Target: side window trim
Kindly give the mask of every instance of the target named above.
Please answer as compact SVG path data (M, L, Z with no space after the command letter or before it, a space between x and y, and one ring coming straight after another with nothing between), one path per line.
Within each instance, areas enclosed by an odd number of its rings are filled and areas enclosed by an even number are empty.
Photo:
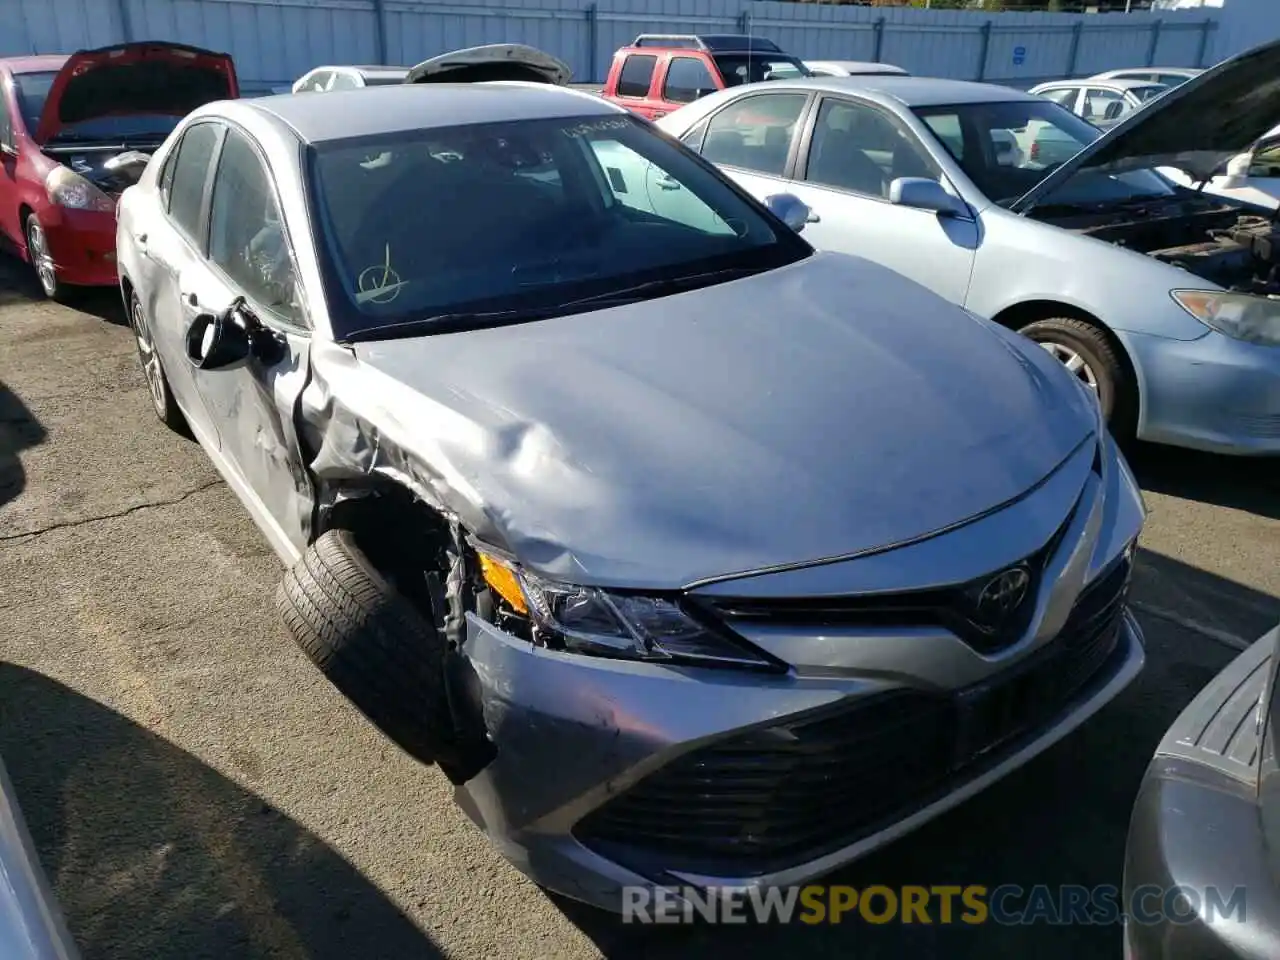
M805 181L813 136L822 105L827 101L850 104L873 111L894 126L899 133L915 144L922 155L930 159L938 170L938 179L945 189L959 199L963 198L937 157L919 135L892 113L879 105L856 96L829 94L819 94L809 106L809 115L793 175L793 179L819 189L831 190L845 195L890 204L889 198L829 185ZM958 217L963 220L972 218Z
M767 177L776 180L794 180L803 142L807 139L811 126L810 122L817 96L810 92L797 117L787 156L781 173L763 172L755 169L724 164L729 167L740 170L753 176ZM701 128L697 151L701 156L706 137L716 118L728 110L733 109L748 101L762 97L794 95L804 91L786 90L782 91L762 91L734 98L699 121Z
M213 194L222 160L223 149L226 143L228 130L233 130L243 137L263 170L271 199L280 217L281 234L295 280L295 288L299 301L299 320L294 320L260 304L251 294L246 294L259 318L266 326L309 336L313 329L305 320L309 316L296 249L292 239L277 183L259 142L245 129L233 121L227 121L221 134L215 159L211 167L210 180L207 186L203 212L205 231L205 247L202 254L206 263L229 287L240 291L241 284L233 278L211 257L209 240L212 223L211 217Z

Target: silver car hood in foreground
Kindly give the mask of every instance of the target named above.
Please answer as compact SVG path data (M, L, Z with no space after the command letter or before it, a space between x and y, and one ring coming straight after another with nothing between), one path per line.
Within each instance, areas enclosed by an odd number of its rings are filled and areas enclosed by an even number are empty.
M356 451L360 470L406 480L477 533L544 575L584 583L670 589L729 575L873 551L940 531L1020 497L1054 470L1098 424L1091 402L1047 352L972 316L883 267L829 252L766 274L655 300L511 327L357 345L354 366L318 361L347 470ZM323 473L336 466L323 450L315 467Z
M1082 168L1112 172L1170 166L1183 171L1196 182L1209 180L1232 157L1247 150L1280 119L1280 40L1245 52L1168 91L1139 110L1134 111L1036 185L1012 205L1012 210L1024 213Z

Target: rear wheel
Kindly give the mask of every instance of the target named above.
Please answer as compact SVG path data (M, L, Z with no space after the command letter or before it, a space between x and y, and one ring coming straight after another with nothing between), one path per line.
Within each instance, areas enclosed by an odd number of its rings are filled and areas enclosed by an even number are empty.
M47 235L34 213L27 216L25 227L28 256L43 293L49 299L60 300L65 292L57 277L53 259L49 249Z
M1136 388L1117 348L1105 331L1091 322L1073 317L1057 317L1036 321L1021 328L1020 333L1039 344L1096 396L1112 433L1118 437L1127 437L1135 427Z
M187 436L188 428L185 418L174 399L161 363L140 299L134 292L129 299L129 321L134 334L141 368L156 415L168 428Z

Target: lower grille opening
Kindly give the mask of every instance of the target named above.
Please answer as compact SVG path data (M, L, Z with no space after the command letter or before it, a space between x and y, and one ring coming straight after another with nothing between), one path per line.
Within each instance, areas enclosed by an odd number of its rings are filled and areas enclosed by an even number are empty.
M718 741L673 760L581 820L573 832L584 844L649 876L668 869L717 876L751 876L783 869L857 842L925 806L992 765L1043 730L1087 684L1123 655L1118 642L1131 565L1124 557L1083 593L1057 639L998 678L951 695L897 690Z

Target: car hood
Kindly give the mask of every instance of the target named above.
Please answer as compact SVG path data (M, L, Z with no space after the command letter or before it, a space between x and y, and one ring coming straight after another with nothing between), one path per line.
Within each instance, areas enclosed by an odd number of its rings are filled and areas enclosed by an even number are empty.
M33 138L43 145L66 126L111 115L144 113L183 116L205 103L238 96L238 82L233 61L229 54L168 42L140 42L80 51L70 56L52 84Z
M406 458L424 465L437 500L464 499L459 516L484 516L500 544L543 575L579 582L670 589L729 575L864 553L936 533L1018 498L1041 481L1097 427L1095 407L1049 354L878 265L828 252L766 274L640 303L511 327L356 345L363 376L342 402L371 425L379 441L402 447Z
M1280 113L1280 40L1243 53L1172 89L1132 113L1052 173L1012 205L1013 210L1024 213L1082 168L1114 172L1163 166L1180 169L1197 182L1210 179L1232 157L1246 150L1275 125Z
M500 43L463 49L429 59L411 68L405 78L404 83L420 83L433 82L456 83L490 81L529 81L565 85L571 80L572 72L569 66L546 52L522 44Z

